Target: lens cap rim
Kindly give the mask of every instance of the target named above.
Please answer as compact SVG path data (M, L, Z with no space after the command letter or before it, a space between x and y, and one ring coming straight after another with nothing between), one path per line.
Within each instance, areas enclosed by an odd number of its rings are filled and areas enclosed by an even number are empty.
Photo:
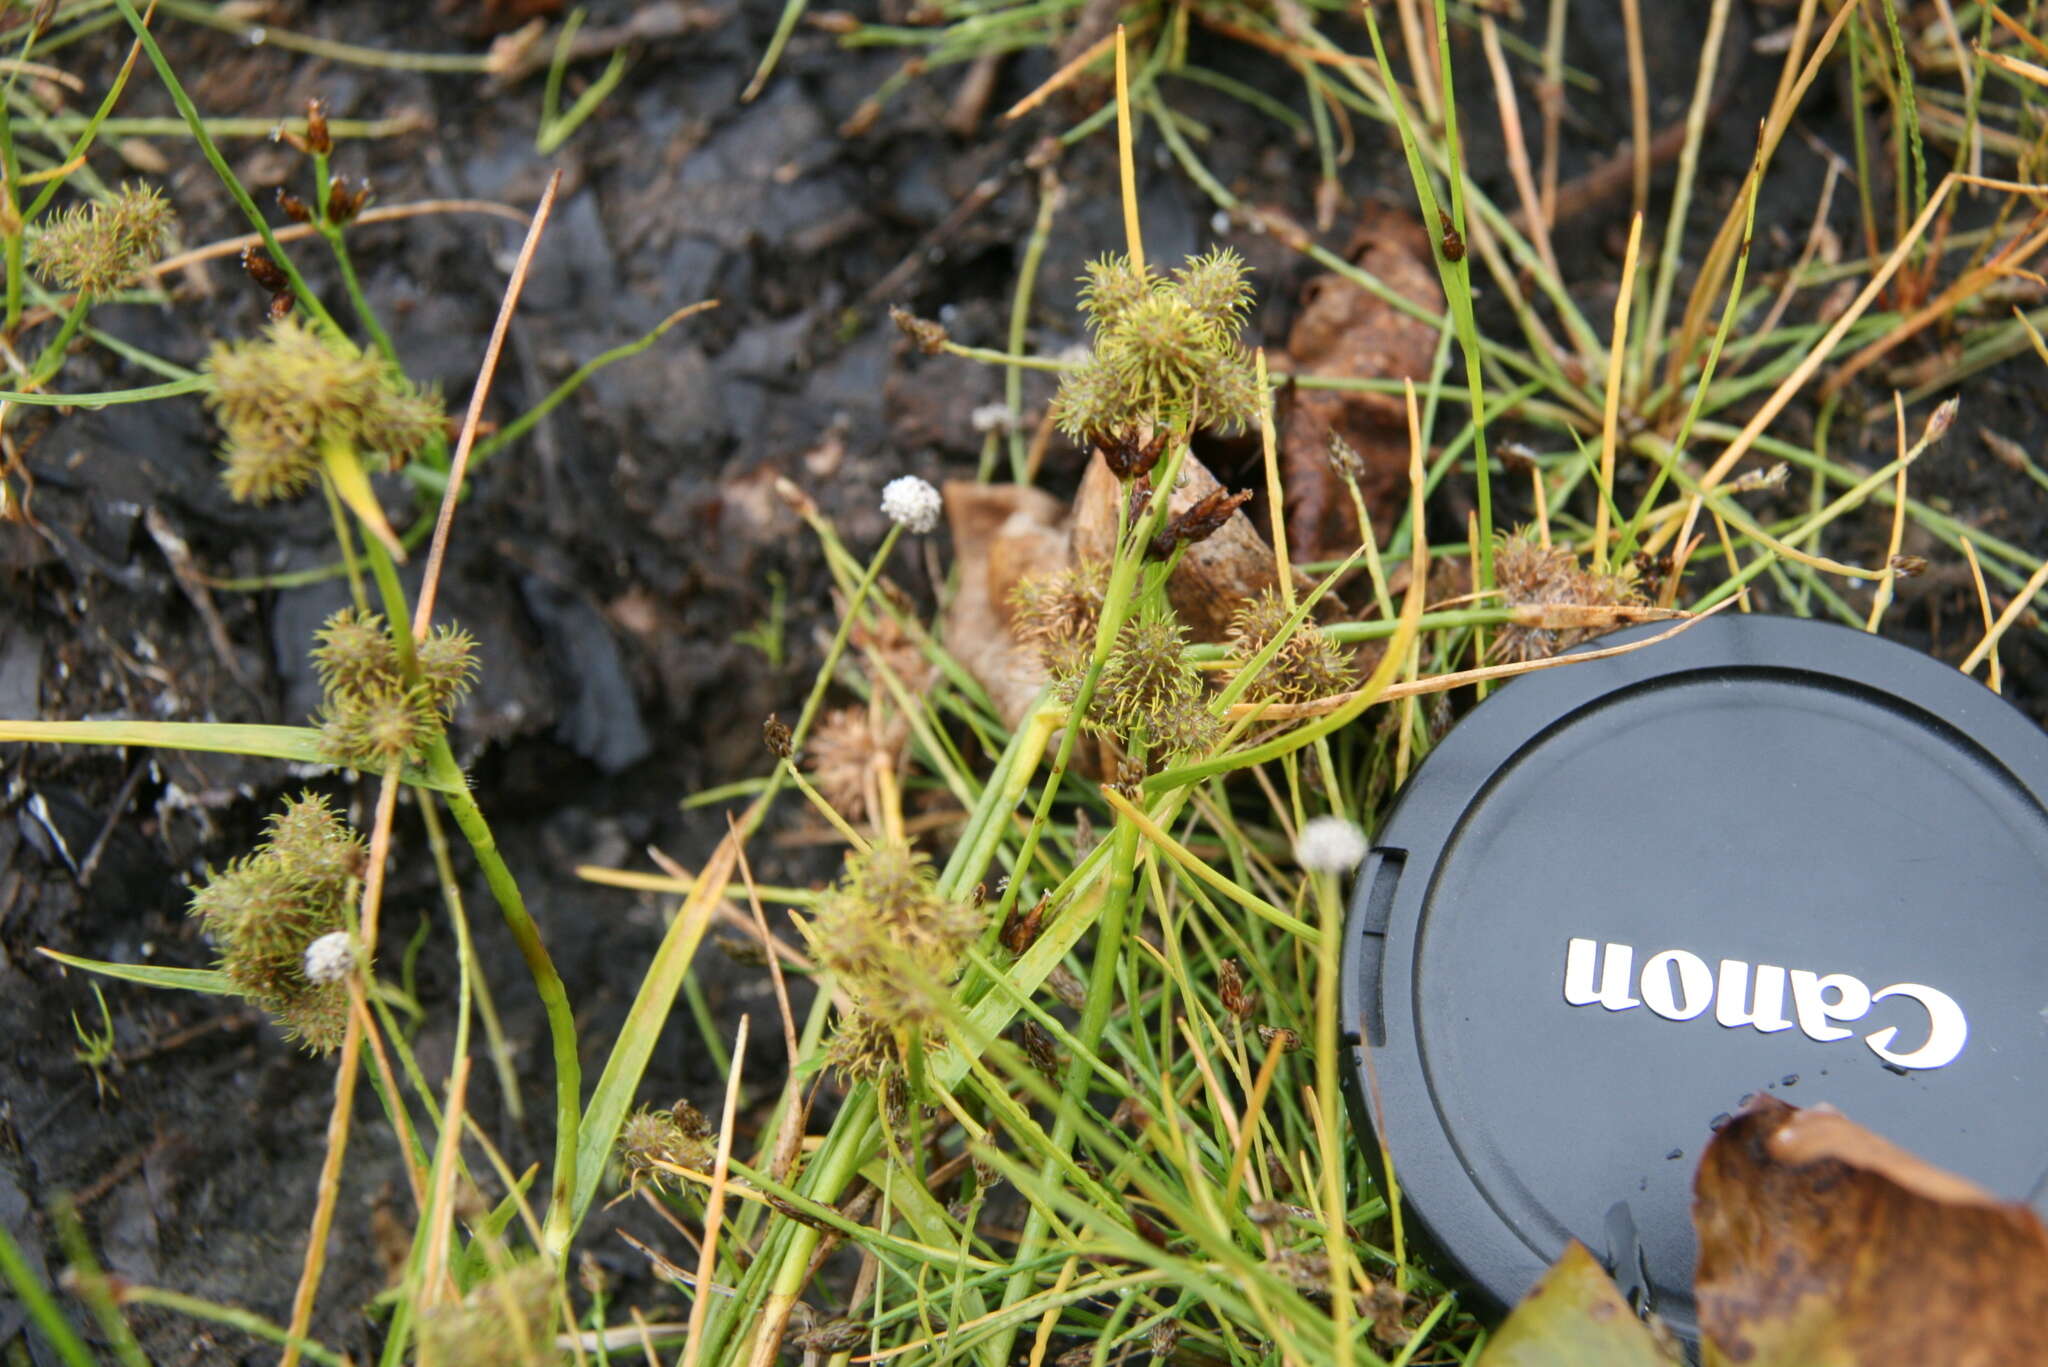
M1398 1177L1406 1224L1457 1279L1495 1311L1515 1304L1563 1248L1544 1258L1489 1198L1482 1174L1469 1169L1430 1084L1413 974L1435 874L1467 813L1530 746L1598 711L1617 695L1690 676L1767 672L1839 695L1845 685L1931 717L1960 736L1998 764L2019 799L2048 814L2048 734L2016 707L1969 676L1910 647L1831 622L1729 612L1633 652L1533 672L1513 679L1460 722L1424 759L1376 834L1353 891L1342 950L1340 1005L1349 1099L1367 1137L1384 1137ZM1625 1289L1658 1298L1639 1259L1636 1266L1609 1266ZM1652 625L1614 633L1578 649L1584 651L1646 639L1670 628ZM1692 1338L1690 1315L1672 1314L1672 1327ZM1617 1229L1610 1216L1608 1262L1626 1262L1611 1253ZM1377 1142L1367 1144L1372 1166L1381 1167Z

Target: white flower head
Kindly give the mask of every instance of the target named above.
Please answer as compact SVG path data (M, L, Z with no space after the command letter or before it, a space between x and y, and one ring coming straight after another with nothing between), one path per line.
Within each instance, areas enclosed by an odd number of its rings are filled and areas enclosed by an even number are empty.
M1355 823L1339 816L1325 815L1311 819L1303 826L1293 847L1297 864L1313 873L1346 873L1357 867L1368 853L1368 841L1362 829Z
M970 424L977 433L1006 432L1012 427L1009 406L1001 401L976 406L970 416Z
M880 508L889 519L914 534L928 533L936 527L942 507L941 495L937 489L924 479L914 476L902 476L890 481L883 490Z
M308 981L316 985L330 985L343 981L353 970L355 962L355 950L346 931L335 931L323 935L310 942L304 951L303 962L305 975Z

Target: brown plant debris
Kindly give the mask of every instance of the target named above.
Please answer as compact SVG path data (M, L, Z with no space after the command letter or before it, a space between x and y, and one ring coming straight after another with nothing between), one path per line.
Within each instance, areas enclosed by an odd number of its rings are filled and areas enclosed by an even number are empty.
M1360 542L1357 514L1343 477L1330 461L1334 437L1356 453L1359 485L1367 511L1383 534L1405 504L1410 440L1403 397L1397 394L1295 389L1280 421L1288 542L1296 560L1325 559L1350 553ZM1436 330L1342 276L1328 272L1310 280L1303 291L1303 308L1290 332L1282 368L1298 374L1347 379L1428 379L1436 343ZM1406 212L1380 207L1368 211L1353 236L1348 258L1396 293L1435 313L1445 308L1428 232Z
M1703 1155L1695 1186L1695 1222L1701 1242L1695 1289L1710 1358L1772 1367L1796 1363L1830 1367L1939 1362L1947 1367L2016 1367L2048 1361L2048 1229L2027 1205L2006 1201L1895 1146L1827 1107L1802 1110L1762 1094L1716 1134Z
M1639 607L1643 602L1632 570L1609 575L1582 567L1575 552L1562 546L1542 544L1526 527L1501 538L1495 556L1495 576L1507 606L1516 609ZM1521 662L1548 658L1598 635L1629 614L1588 614L1585 625L1555 625L1556 618L1530 612L1528 621L1516 621L1502 628L1491 653L1498 661Z

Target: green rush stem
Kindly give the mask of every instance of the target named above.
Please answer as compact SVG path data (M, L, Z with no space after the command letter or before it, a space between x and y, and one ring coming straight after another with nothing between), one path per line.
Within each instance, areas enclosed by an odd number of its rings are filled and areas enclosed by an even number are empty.
M420 791L416 797L451 923L466 972L466 983L474 986L476 1008L485 1028L486 1039L506 1109L516 1123L523 1120L524 1105L519 1092L516 1068L485 974L476 956L458 880L453 867L448 840L432 796Z
M1025 351L1028 321L1035 283L1049 239L1050 230L1062 196L1057 180L1047 174L1041 181L1040 205L1020 268L1012 304L1007 341L1009 353L1018 357ZM1019 483L1028 482L1027 444L1023 431L1023 367L1014 361L1005 366L1005 402L1008 413L1008 441L1012 478Z
M564 1255L573 1232L570 1224L580 1125L581 1076L575 1022L566 991L527 908L515 878L504 861L483 814L466 788L443 796L457 824L468 841L533 979L547 1015L553 1046L556 1080L556 1146L550 1201L543 1228L544 1251L558 1260ZM444 735L436 740L427 758L431 767L461 775Z
M1072 1051L1061 1089L1062 1100L1040 1171L1041 1182L1056 1183L1074 1141L1079 1110L1085 1106L1093 1062L1117 994L1116 971L1122 957L1139 832L1134 822L1120 816L1112 834L1111 870L1104 891L1105 900L1096 928L1096 940L1087 996L1076 1035L1079 1047ZM1015 1262L1031 1264L1047 1234L1048 1218L1044 1206L1033 1202L1017 1247ZM1015 1270L1006 1285L1002 1309L1007 1310L1028 1294L1038 1275L1031 1267ZM1015 1328L998 1337L996 1361L1009 1362Z
M261 239L273 262L285 273L300 304L309 314L338 333L338 325L282 248L268 222L227 163L203 120L155 39L135 8L134 0L115 0L116 5L135 33L205 157Z
M0 187L0 212L9 228L5 235L6 275L6 310L4 335L11 340L18 330L22 316L24 247L26 223L20 210L16 189L20 176L19 154L14 141L11 112L5 100L0 100L0 167L4 167L5 185Z
M572 1237L571 1216L581 1115L581 1078L575 1021L564 986L482 812L477 805L443 732L435 737L421 766L453 787L442 796L468 843L533 979L544 1008L552 1039L556 1078L556 1145L550 1201L543 1233L546 1253L560 1259ZM375 536L363 538L406 678L417 680L419 671L409 606L389 552Z
M67 1367L95 1367L93 1355L45 1287L37 1280L23 1255L4 1224L0 1224L0 1276L11 1288L27 1315L29 1323L57 1353Z
M401 368L395 346L365 296L344 237L344 228L330 217L331 189L330 159L327 154L316 154L313 158L317 201L314 223L319 234L330 248L342 277L344 288L359 319L390 367L397 371Z
M58 333L42 351L25 382L25 388L33 390L49 382L62 366L65 351L84 320L90 305L90 296L80 293L65 317Z
M294 1339L288 1330L261 1316L245 1310L166 1289L146 1286L124 1285L119 1294L123 1306L132 1304L149 1305L196 1320L220 1324L248 1335L283 1345L295 1343L305 1358L328 1367L343 1367L345 1359L324 1345L307 1338Z

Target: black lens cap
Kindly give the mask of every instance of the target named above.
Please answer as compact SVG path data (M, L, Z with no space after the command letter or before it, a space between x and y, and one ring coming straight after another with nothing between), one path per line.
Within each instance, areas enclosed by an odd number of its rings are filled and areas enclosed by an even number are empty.
M1870 1129L2007 1198L2048 1203L2048 735L1981 684L1909 648L1832 624L1727 613L1635 651L1520 676L1472 711L1422 763L1379 833L1357 883L1344 947L1343 996L1359 1109L1390 1155L1408 1216L1454 1275L1496 1307L1517 1303L1572 1238L1604 1257L1620 1286L1687 1336L1694 1334L1692 1180L1701 1146L1747 1095L1768 1089L1799 1106L1830 1102ZM1601 639L1602 647L1657 633L1640 628Z

